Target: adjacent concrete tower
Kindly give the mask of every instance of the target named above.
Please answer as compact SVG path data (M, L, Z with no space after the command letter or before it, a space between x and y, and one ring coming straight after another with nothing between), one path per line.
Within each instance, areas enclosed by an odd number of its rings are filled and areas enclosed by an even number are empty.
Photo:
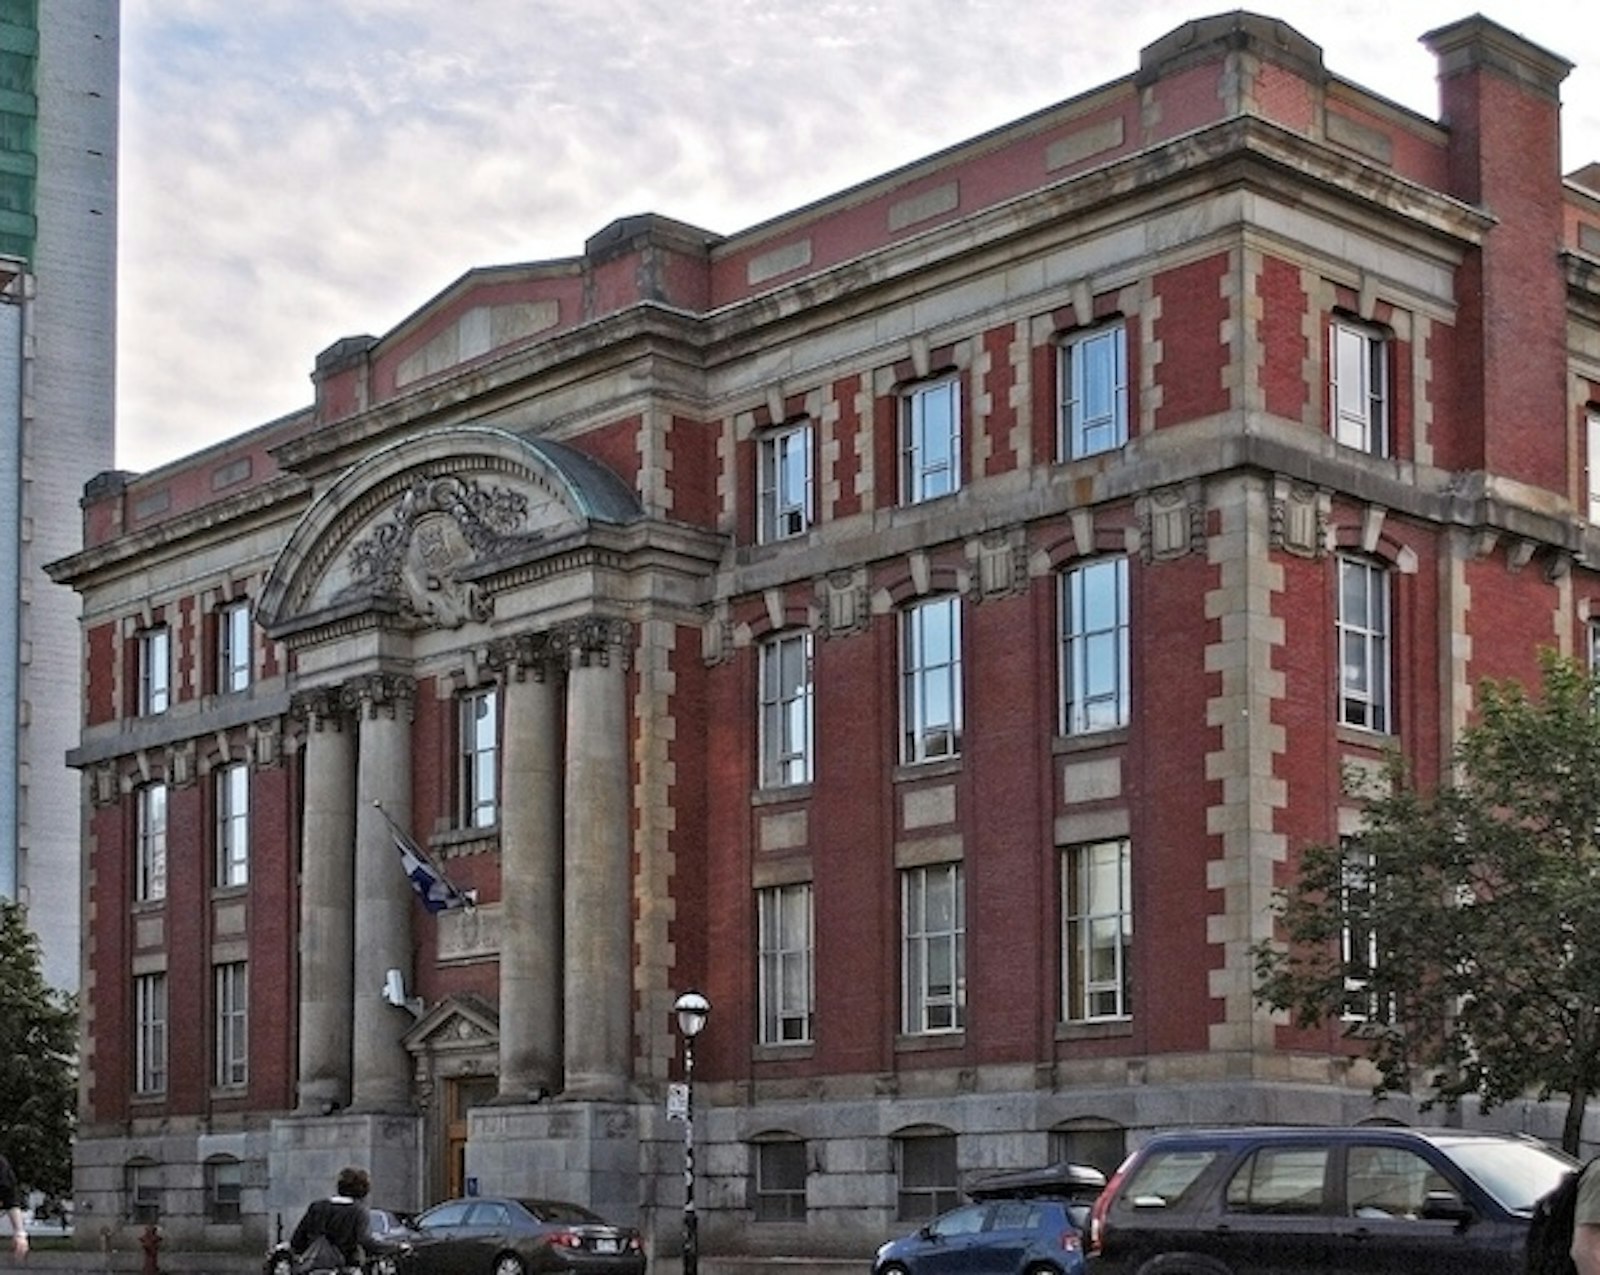
M0 253L12 259L0 310L0 597L17 599L0 624L0 894L25 901L42 944L45 980L73 990L79 985L80 845L78 778L65 764L65 752L77 742L81 668L77 596L49 580L40 567L81 547L79 497L87 480L114 463L116 187L119 65L119 0L77 0L67 5L7 0L0 4Z

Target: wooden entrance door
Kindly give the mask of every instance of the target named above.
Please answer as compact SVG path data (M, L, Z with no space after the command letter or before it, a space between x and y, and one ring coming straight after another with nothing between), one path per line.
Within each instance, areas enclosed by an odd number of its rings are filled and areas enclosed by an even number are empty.
M467 1195L466 1152L468 1137L468 1112L475 1106L487 1104L497 1094L497 1080L489 1076L450 1077L446 1086L446 1143L447 1195L452 1198Z

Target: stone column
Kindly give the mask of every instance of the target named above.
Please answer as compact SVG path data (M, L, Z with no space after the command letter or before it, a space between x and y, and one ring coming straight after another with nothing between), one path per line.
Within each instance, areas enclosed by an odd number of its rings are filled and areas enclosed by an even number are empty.
M563 1043L563 849L561 725L561 672L554 649L544 635L529 635L500 644L490 655L502 672L502 773L500 821L502 888L499 972L499 1100L525 1103L560 1091Z
M565 1007L566 1017L564 1098L620 1101L628 1096L632 1048L632 909L629 741L626 684L629 627L625 622L594 618L582 622L563 635L569 647L565 805Z
M387 1002L382 994L388 969L399 968L409 991L414 985L411 934L413 892L403 871L388 820L412 835L411 724L416 683L409 677L378 673L347 684L346 693L360 714L355 843L355 888L352 1109L362 1112L404 1112L412 1109L410 1060L400 1041L414 1021L406 1011Z
M354 737L336 688L313 690L296 697L292 713L304 722L304 785L300 903L298 1037L298 1112L320 1115L349 1103L352 1029L351 1015L354 937L352 918L355 829Z

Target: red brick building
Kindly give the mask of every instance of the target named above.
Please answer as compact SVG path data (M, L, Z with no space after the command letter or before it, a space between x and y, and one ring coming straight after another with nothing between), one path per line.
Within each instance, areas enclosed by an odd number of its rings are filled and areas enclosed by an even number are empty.
M682 1057L671 1006L690 987L714 1004L695 1073L703 1252L720 1262L787 1254L860 1263L879 1240L951 1201L968 1172L1069 1156L1111 1163L1148 1131L1196 1121L1353 1120L1372 1113L1368 1076L1337 1028L1293 1030L1254 1003L1250 955L1299 850L1357 826L1340 774L1394 749L1436 774L1486 677L1534 678L1540 647L1588 651L1600 587L1600 181L1559 173L1559 58L1477 17L1423 37L1440 62L1442 115L1425 119L1329 71L1315 43L1273 19L1239 13L1186 24L1141 52L1135 74L767 224L727 237L648 215L609 225L575 259L473 270L383 337L346 337L317 357L312 406L150 474L105 474L86 493L86 549L54 570L84 597L85 1037L79 1219L156 1217L186 1245L256 1243L351 1157L372 1163L381 1200L410 1207L468 1187L577 1197L643 1224L659 1256L676 1246L682 1129L664 1111ZM402 873L390 823L410 831L476 907L425 912Z

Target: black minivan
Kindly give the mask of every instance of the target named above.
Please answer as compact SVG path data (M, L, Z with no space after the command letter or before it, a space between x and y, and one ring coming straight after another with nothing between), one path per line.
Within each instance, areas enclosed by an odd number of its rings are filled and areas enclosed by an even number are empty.
M1234 1128L1159 1134L1128 1157L1092 1209L1090 1270L1100 1275L1290 1275L1330 1271L1418 1275L1511 1274L1523 1271L1523 1252L1533 1206L1576 1162L1530 1137L1459 1130L1377 1126Z

